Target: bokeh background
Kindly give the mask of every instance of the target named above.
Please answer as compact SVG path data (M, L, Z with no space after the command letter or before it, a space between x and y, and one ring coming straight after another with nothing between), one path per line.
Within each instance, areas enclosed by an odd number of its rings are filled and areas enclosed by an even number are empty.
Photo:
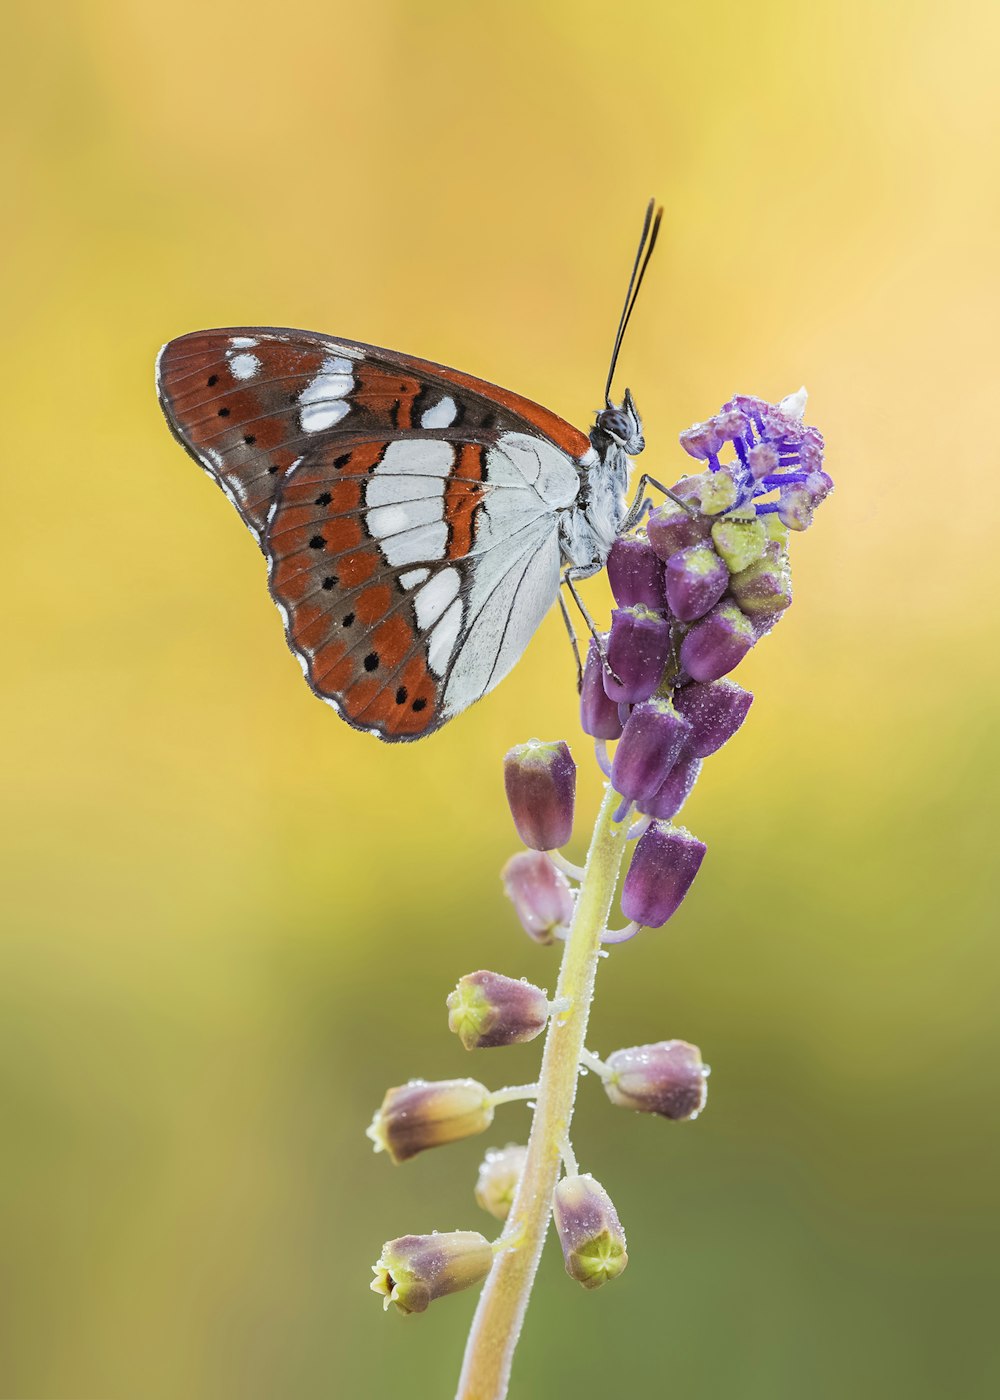
M714 1068L709 1112L681 1128L613 1111L591 1081L581 1092L576 1148L613 1195L630 1234L631 1267L619 1285L585 1296L547 1253L515 1372L514 1397L676 1393L690 1400L995 1396L1000 1379L994 1308L997 1258L996 529L999 9L988 3L531 4L147 2L15 0L4 16L2 415L4 573L0 1177L3 1290L0 1396L52 1400L451 1395L474 1299L466 1294L411 1320L383 1316L366 1283L382 1239L406 1232L482 1225L470 1192L483 1140L392 1169L362 1133L387 1084L473 1072L494 1085L530 1076L537 1046L473 1062L446 1033L442 999L460 973L484 965L554 985L555 957L524 940L501 896L497 871L516 843L502 797L500 756L530 734L573 739L582 764L578 853L599 786L576 727L573 679L556 616L503 689L428 743L391 749L349 730L310 696L284 646L258 551L222 496L170 439L153 398L152 359L164 339L207 324L298 324L414 351L512 386L586 426L598 402L628 264L648 194L666 203L665 231L622 360L647 424L646 468L665 478L686 469L675 433L740 389L776 398L806 381L838 490L795 546L796 606L743 669L759 699L741 737L707 766L686 818L711 847L699 884L670 928L622 948L603 966L591 1040L599 1050L675 1034L699 1042ZM488 1142L524 1136L526 1110L510 1107Z

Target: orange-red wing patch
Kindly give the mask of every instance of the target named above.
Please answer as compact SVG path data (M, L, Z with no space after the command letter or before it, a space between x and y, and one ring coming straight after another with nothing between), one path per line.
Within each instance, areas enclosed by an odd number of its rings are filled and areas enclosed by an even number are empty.
M448 530L447 556L451 559L464 558L472 549L475 512L483 500L483 447L477 443L463 443L457 461L445 484L444 503L444 517Z

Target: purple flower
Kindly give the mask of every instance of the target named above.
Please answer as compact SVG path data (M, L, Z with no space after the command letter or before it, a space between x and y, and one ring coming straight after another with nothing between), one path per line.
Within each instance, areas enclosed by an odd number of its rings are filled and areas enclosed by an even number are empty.
M609 697L620 703L635 703L649 698L660 684L671 655L671 625L668 619L644 607L614 609L608 643L608 663L617 680L604 671L604 687Z
M494 1109L491 1096L485 1086L471 1079L431 1082L419 1080L389 1089L367 1132L376 1152L385 1151L397 1165L430 1148L444 1145L484 1131L492 1124Z
M611 772L611 783L615 790L623 796L637 801L649 797L659 788L678 755L690 731L689 723L679 715L670 700L655 698L636 705L629 716L614 755Z
M695 681L706 682L718 679L732 671L747 654L757 639L754 628L735 603L727 600L720 603L705 617L695 624L683 639L680 651L680 665Z
M685 829L674 827L666 822L654 821L639 839L623 884L621 906L626 918L646 927L661 927L674 914L686 895L697 874L707 848Z
M619 538L613 545L606 563L608 579L617 603L623 607L642 605L654 610L663 610L666 601L662 562L647 539L632 535Z
M627 1264L626 1238L614 1206L604 1188L590 1175L566 1175L556 1185L553 1202L554 1219L568 1275L588 1289L593 1289L620 1275Z
M541 851L556 849L567 843L572 832L575 798L576 766L564 741L546 743L535 739L509 750L504 762L505 789L513 818L519 835L526 846Z
M655 792L638 803L640 809L644 814L660 820L670 820L679 813L686 802L701 772L702 761L687 742Z
M580 695L581 729L594 738L609 740L617 739L623 733L618 702L610 698L604 686L605 667L596 643L592 638L589 645Z
M677 552L667 561L665 572L666 596L671 610L680 621L693 622L703 616L721 599L729 584L730 575L727 566L709 543L701 543Z
M682 1121L696 1118L705 1106L708 1070L697 1047L681 1040L670 1040L616 1051L605 1062L604 1089L613 1104L642 1112L657 1114L673 1121Z
M504 891L512 903L525 931L536 943L550 944L568 928L573 916L574 902L568 881L544 852L524 851L516 854L508 860L501 873Z
M722 679L707 683L692 682L676 691L674 700L677 710L692 724L688 744L699 757L704 758L717 751L737 732L746 717L753 700L753 695L733 681Z
M374 1278L370 1285L371 1289L382 1296L385 1311L392 1305L403 1314L421 1313L435 1299L479 1284L490 1272L494 1256L491 1244L478 1232L454 1231L421 1236L407 1235L385 1243L378 1261L373 1267Z
M650 513L646 525L647 536L651 547L659 558L665 562L677 551L705 541L709 537L710 523L696 514L691 514L669 499Z
M509 1144L502 1149L496 1148L488 1149L480 1165L474 1194L478 1204L497 1219L507 1220L527 1156L527 1147L516 1144Z
M549 1006L545 992L527 981L510 978L487 970L482 970L463 976L447 999L449 1029L456 1033L466 1049L493 1048L532 1040L544 1030L548 1020Z
M710 419L705 422L697 423L680 433L679 440L682 447L692 456L698 459L707 460L715 457L725 444L727 439L719 429L715 419Z

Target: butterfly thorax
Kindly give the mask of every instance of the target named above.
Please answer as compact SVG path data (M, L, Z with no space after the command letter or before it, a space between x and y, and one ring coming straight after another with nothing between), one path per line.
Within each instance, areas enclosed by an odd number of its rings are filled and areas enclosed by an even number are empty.
M599 413L590 434L591 448L581 462L581 491L576 505L566 513L561 523L560 544L563 558L577 570L596 572L603 567L628 512L628 490L632 458L644 449L641 422L630 394L627 390L621 409L610 405Z

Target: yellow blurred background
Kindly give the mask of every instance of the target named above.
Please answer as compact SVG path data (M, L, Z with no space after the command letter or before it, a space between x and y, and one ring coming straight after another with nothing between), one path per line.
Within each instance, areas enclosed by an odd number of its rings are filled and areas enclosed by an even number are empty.
M686 819L711 848L698 885L670 928L621 948L603 965L591 1039L598 1050L674 1035L698 1042L714 1069L708 1112L681 1129L614 1111L590 1082L580 1094L576 1150L611 1193L629 1232L631 1266L619 1285L584 1295L548 1251L515 1369L514 1397L669 1394L692 1400L995 1396L1000 1379L995 1321L998 1033L994 807L997 757L996 464L1000 9L989 3L642 4L240 3L14 2L4 21L2 421L5 556L0 1074L1 1396L43 1400L450 1396L474 1299L466 1294L411 1320L383 1316L366 1283L382 1239L413 1230L486 1227L471 1196L481 1139L393 1170L362 1133L386 1086L416 1075L518 1082L533 1074L537 1045L473 1061L446 1032L442 1000L458 975L481 965L554 985L555 956L524 939L501 895L497 871L516 843L502 797L501 754L530 734L571 739L582 765L577 852L598 796L557 616L501 690L427 743L389 748L350 730L311 697L284 645L258 551L226 501L169 437L153 395L152 364L160 342L196 327L242 323L297 325L406 349L509 385L587 427L596 408L642 207L652 192L666 204L665 230L621 362L646 422L646 469L670 478L688 467L675 434L738 390L777 398L806 381L838 490L794 549L796 606L740 673L758 699L740 739L707 765ZM526 1110L510 1106L488 1142L524 1136Z

